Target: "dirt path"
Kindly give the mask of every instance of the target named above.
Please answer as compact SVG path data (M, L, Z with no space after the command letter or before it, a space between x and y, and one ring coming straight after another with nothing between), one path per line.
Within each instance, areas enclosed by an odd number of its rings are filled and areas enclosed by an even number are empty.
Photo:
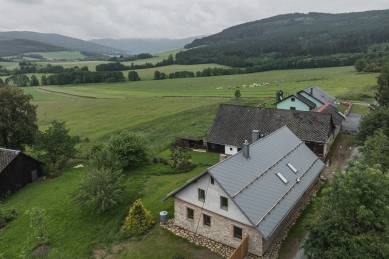
M85 99L94 98L92 97L86 97L75 95L63 93L49 90L47 90L39 88L33 88L34 90L45 93L52 94L56 95L70 98L75 99Z

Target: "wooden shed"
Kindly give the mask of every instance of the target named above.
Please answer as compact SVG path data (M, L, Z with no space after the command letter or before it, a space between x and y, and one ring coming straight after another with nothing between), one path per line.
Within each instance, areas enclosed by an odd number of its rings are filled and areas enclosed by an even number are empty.
M193 137L189 136L185 136L187 137L182 137L181 141L182 143L182 148L187 148L192 149L203 148L203 139L201 138Z
M37 179L43 175L43 163L25 154L20 151L0 148L0 198L4 198L7 194L16 192L17 191L33 181L37 181Z

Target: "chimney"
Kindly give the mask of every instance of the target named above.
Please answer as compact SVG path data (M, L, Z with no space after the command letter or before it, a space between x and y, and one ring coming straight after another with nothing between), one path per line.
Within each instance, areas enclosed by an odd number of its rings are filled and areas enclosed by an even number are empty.
M252 133L252 143L254 143L259 140L260 134L259 135L259 130L253 130Z
M310 90L310 95L314 94L313 93L313 87L311 87Z
M243 145L243 152L244 158L245 156L248 160L249 156L249 144L247 140L245 140L245 143Z

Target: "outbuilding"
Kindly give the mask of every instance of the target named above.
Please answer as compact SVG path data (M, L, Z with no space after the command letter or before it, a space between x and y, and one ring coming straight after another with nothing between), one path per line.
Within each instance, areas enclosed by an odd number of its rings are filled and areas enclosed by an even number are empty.
M20 151L0 148L0 198L4 198L5 196L15 192L24 187L28 184L32 182L37 181L39 177L43 176L43 163L25 154Z

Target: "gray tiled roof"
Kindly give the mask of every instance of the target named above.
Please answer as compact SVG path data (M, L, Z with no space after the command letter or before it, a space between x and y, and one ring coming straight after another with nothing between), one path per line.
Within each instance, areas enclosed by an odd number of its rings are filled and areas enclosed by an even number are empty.
M201 176L208 172L228 195L250 222L261 234L267 240L274 231L281 223L300 198L318 176L324 167L323 163L290 129L286 127L282 128L250 145L250 159L244 157L242 151L219 163L210 168L168 195L165 199L170 197L182 189ZM275 174L279 171L288 181L286 184ZM298 170L295 174L286 164L290 163Z
M13 160L20 152L20 151L6 149L0 148L0 172L2 172Z
M331 129L333 124L331 116L332 115L306 111L296 111L277 109L258 108L258 107L221 104L215 118L207 135L206 141L219 144L226 144L241 147L245 140L251 141L252 130L259 130L261 134L267 135L284 126L288 126L292 131L296 135L302 140L318 142L326 142L331 133Z
M328 103L332 104L330 105L336 107L338 106L333 102L337 99L316 86L311 86L307 88L302 90L310 95L311 95L311 88L312 90L312 96L324 104Z
M344 115L340 114L337 108L329 104L326 104L326 105L315 109L315 111L326 114L331 114L335 125L338 126L340 126L343 122L345 119Z

